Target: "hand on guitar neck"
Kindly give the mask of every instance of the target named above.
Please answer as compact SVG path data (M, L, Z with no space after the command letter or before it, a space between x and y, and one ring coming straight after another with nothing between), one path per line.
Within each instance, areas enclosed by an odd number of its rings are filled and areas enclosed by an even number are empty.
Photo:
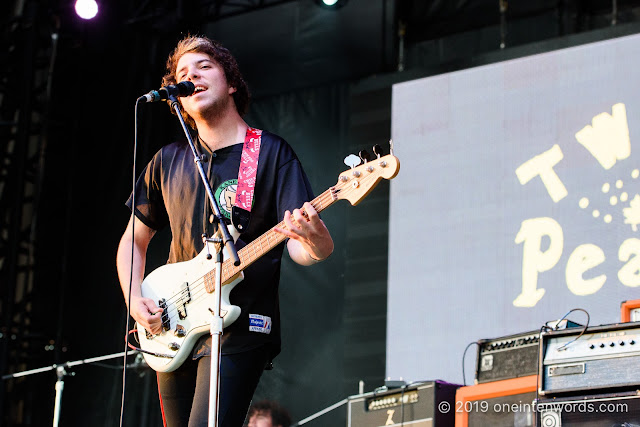
M284 223L287 227L274 227L274 231L281 233L290 239L287 244L287 248L290 256L295 262L301 265L310 265L325 259L333 252L334 244L329 232L324 223L311 203L306 202L301 209L296 209L292 212L286 211L284 215Z

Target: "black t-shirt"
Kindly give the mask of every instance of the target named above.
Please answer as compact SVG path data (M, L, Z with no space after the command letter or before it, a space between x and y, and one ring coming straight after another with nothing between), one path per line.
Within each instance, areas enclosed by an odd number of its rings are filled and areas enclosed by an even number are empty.
M187 261L195 257L204 247L201 236L206 226L208 235L212 231L208 223L210 208L206 202L206 195L189 146L185 141L166 145L156 153L137 181L136 217L149 227L158 230L169 224L172 234L168 263ZM223 354L235 353L255 348L264 344L271 344L273 357L280 351L280 327L278 293L281 255L285 245L281 244L244 270L244 279L231 291L230 302L240 307L242 312L239 318L224 330L222 349ZM299 161L289 144L279 137L264 130L262 136L254 198L249 227L246 232L241 234L237 244L238 250L270 229L283 219L285 211L302 207L303 203L314 199L311 187ZM233 205L243 144L239 143L211 153L204 145L198 147L208 160L203 166L208 173L210 185L222 213L228 221ZM267 318L271 319L271 331L250 329L250 319ZM194 350L194 357L210 353L204 336ZM126 204L130 209L132 204L131 196Z

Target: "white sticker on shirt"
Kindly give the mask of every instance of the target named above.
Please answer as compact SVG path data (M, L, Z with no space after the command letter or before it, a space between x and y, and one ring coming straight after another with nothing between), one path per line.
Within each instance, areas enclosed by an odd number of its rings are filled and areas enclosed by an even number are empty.
M272 322L270 317L257 314L249 314L249 331L253 332L257 332L261 333L270 334L271 330Z

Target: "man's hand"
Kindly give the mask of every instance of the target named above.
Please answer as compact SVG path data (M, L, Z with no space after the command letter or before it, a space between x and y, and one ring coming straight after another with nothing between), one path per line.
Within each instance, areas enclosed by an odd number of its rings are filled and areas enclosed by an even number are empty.
M162 330L162 315L163 309L157 307L153 300L147 298L132 296L131 299L131 305L130 309L131 315L136 321L139 326L141 326L149 332L153 334L159 334Z
M326 258L333 252L334 244L329 232L324 223L319 217L317 212L309 202L303 204L303 209L306 215L300 209L296 209L292 212L286 211L284 217L285 228L276 227L274 230L285 235L290 239L287 245L291 258L296 262L302 265L308 265Z

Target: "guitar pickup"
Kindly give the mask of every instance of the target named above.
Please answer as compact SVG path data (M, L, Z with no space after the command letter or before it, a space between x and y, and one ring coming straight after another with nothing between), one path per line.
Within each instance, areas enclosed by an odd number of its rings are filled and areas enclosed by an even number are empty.
M177 300L176 306L180 320L184 320L187 316L186 304L192 301L191 300L190 292L188 282L184 282L181 286L178 294L179 296Z

